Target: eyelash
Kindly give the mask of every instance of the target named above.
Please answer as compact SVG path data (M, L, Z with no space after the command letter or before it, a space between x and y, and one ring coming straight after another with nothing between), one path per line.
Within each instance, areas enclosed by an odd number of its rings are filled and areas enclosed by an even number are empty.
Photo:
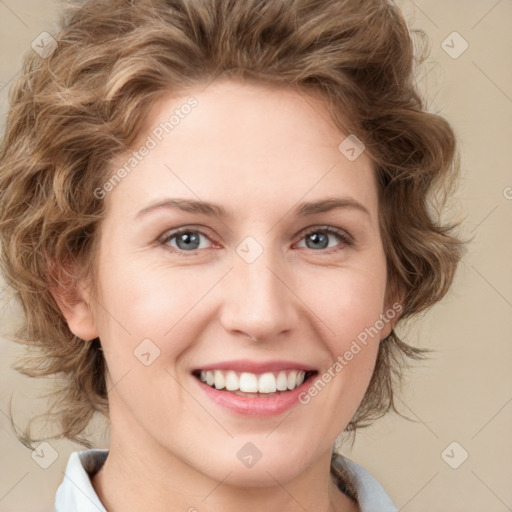
M301 236L300 240L313 233L321 232L337 236L341 241L341 247L337 246L333 248L316 251L311 251L327 254L336 253L343 250L343 246L349 247L354 245L354 239L347 233L339 229L327 226L308 228L300 234ZM185 251L171 247L166 243L184 233L197 233L209 239L209 237L203 232L192 227L188 227L186 228L181 228L167 234L161 241L161 243L165 249L172 253L182 256L193 255L202 250L203 249L197 249L193 251Z

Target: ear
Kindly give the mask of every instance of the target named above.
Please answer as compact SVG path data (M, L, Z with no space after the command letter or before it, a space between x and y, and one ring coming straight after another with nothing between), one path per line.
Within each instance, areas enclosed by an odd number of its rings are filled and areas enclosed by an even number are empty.
M72 265L68 262L52 262L49 266L50 281L49 286L50 292L66 320L71 332L84 341L91 341L99 336L95 323L94 315L90 306L92 298L90 291L90 287L77 278Z
M384 310L382 316L385 325L380 334L381 341L388 337L393 329L394 329L398 321L402 314L404 308L405 294L404 288L396 283L391 283L386 293L386 296Z

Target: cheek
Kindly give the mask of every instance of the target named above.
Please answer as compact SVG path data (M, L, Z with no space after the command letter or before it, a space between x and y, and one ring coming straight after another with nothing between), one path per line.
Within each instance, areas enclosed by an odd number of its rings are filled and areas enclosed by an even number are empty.
M319 318L318 327L322 329L324 344L329 353L329 360L321 372L324 377L323 383L331 390L329 398L332 402L326 410L337 410L337 401L341 399L347 407L346 411L354 412L364 395L372 375L381 339L382 321L386 285L385 272L385 263L381 260L364 268L339 270L317 276L315 290L308 300L308 305Z
M319 378L302 398L304 403L311 403L315 416L319 422L332 423L333 436L341 425L346 425L355 413L366 392L373 373L381 339L379 322L382 313L385 286L371 278L360 276L338 280L338 286L327 296L319 293L316 295L318 310L322 319L330 328L325 330L324 343L329 353L329 359L321 370Z
M375 332L375 326L382 328L378 320L383 312L386 280L385 275L385 265L376 265L362 269L334 269L330 272L319 273L314 280L315 286L305 301L319 318L325 333L325 340L331 340L331 347L337 354L344 349L349 342L359 336L364 338L364 333L371 331L370 339L379 337ZM309 289L305 281L301 289Z
M133 264L128 261L103 266L102 287L102 302L100 310L100 322L98 327L104 350L115 355L115 359L111 357L112 364L119 366L131 366L134 361L134 353L143 340L151 340L156 347L153 351L174 359L197 338L200 322L195 320L201 315L201 309L206 302L202 300L218 279L216 275L205 275L183 269L156 269ZM151 343L145 342L147 346L151 347Z

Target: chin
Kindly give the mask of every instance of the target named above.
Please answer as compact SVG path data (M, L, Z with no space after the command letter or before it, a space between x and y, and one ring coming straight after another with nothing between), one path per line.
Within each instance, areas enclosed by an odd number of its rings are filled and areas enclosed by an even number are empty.
M291 454L283 448L280 454L275 452L270 456L265 457L262 453L260 460L253 459L252 462L247 455L244 462L244 452L239 457L229 457L223 456L221 461L213 455L213 459L221 463L212 468L204 468L212 471L204 471L212 478L230 485L241 487L253 488L260 487L275 486L277 481L283 485L300 475L307 467L310 459L304 453L298 454ZM249 449L246 453L250 453Z

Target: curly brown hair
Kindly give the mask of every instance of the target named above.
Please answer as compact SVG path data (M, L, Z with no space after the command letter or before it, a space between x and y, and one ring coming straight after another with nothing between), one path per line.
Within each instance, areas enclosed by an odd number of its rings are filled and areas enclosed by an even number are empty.
M97 290L96 261L99 226L106 214L105 204L92 193L108 179L109 163L133 146L152 104L170 92L207 84L220 76L287 87L322 98L328 105L334 124L345 133L354 134L364 143L378 178L380 221L388 268L389 296L400 296L403 307L400 322L430 307L448 292L464 245L453 233L455 226L441 222L439 210L458 173L459 161L454 132L445 118L429 112L414 83L414 66L426 58L427 52L416 55L412 34L425 41L422 31L410 31L397 6L388 0L149 0L88 0L65 9L52 54L41 56L32 50L25 56L23 71L10 90L10 108L0 152L0 212L1 266L7 283L13 288L24 312L24 323L13 339L31 349L15 369L30 376L61 376L51 409L59 422L59 435L90 447L90 441L83 434L96 410L108 417L108 398L104 375L105 364L99 338L87 343L73 334L49 289L88 276ZM396 407L393 398L407 358L422 359L426 350L407 345L393 330L380 347L374 372L367 392L346 430L353 433ZM79 276L68 272L68 268L80 268Z

